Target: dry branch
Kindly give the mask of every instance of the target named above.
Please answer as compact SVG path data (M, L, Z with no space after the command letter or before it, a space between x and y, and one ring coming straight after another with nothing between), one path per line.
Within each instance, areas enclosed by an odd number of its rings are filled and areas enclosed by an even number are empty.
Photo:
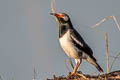
M55 0L51 0L51 11L52 13L56 13L56 7ZM56 21L57 25L59 25L58 22L58 21L56 17L54 17Z
M108 34L109 33L105 32L105 39L106 43L105 41L106 45L106 51L107 63L107 73L109 73L109 56L108 43Z
M113 19L118 28L119 32L120 30L120 23L119 25L118 21L115 16L109 16L103 19L94 25L90 27L93 28L94 28L100 25L109 19Z
M120 70L119 70L117 71L116 71L104 74L98 75L97 76L95 75L81 74L79 73L75 75L70 78L62 76L56 77L55 75L53 79L46 79L49 80L120 80Z

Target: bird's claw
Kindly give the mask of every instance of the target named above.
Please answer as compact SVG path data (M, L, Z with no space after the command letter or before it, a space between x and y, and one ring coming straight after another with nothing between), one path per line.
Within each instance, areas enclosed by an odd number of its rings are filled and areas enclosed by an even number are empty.
M70 72L67 78L68 79L73 79L71 78L75 77L75 75L82 74L82 72L80 71L76 71L78 72Z
M74 72L70 72L67 78L69 79L73 77L73 76L77 74Z

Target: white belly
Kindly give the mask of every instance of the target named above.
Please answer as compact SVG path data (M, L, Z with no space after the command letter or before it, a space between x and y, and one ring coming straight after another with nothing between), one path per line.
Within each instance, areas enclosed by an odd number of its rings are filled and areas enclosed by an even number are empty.
M68 32L59 39L60 44L64 51L69 57L77 59L79 58L78 52L77 52L75 47L74 46L74 45L71 40L70 35L70 31L66 31Z

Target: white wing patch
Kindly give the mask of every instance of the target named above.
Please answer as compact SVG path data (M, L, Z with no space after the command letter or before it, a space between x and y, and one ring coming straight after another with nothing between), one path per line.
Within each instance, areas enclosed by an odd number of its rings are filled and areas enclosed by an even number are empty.
M83 47L83 44L79 41L73 36L71 34L71 38L77 43L81 46Z

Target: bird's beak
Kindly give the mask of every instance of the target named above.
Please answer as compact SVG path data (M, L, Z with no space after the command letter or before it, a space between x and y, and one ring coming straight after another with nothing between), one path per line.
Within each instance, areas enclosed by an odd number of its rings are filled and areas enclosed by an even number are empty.
M53 13L49 13L52 15L58 18L62 18L64 15L63 14Z

